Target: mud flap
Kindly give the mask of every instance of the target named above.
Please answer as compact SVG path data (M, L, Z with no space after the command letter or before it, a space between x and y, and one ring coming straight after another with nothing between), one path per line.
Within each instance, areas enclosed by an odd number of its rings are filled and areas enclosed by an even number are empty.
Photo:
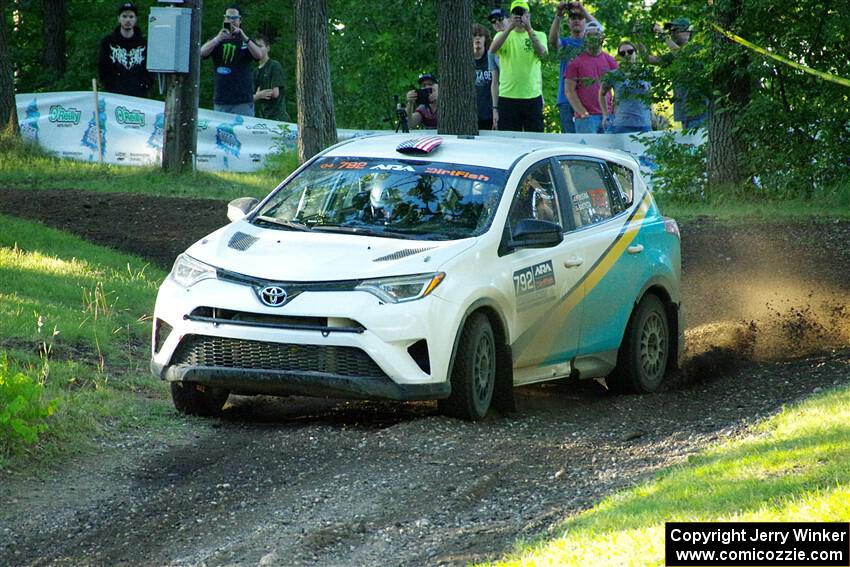
M511 350L509 345L504 345L500 349L497 361L496 376L492 401L492 407L504 415L516 412L516 407L514 395L513 378L512 368L513 364Z

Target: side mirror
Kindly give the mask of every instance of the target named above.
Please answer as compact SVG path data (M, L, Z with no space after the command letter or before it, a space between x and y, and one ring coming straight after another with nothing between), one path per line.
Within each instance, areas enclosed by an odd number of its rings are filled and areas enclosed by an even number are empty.
M229 201L227 208L227 218L233 222L240 220L246 216L249 211L253 209L259 201L255 198L251 197L244 197Z
M513 249L520 248L543 248L555 246L559 244L563 241L563 229L559 224L548 221L533 219L523 219L518 223L511 236L508 246Z

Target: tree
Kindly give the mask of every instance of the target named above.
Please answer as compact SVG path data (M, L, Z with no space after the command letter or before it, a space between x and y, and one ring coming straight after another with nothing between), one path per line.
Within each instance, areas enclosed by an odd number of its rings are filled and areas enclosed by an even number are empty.
M711 97L708 136L708 175L709 183L715 185L725 185L743 182L748 177L742 165L744 147L737 131L739 113L746 107L750 100L751 90L749 67L750 61L748 54L744 48L732 42L718 32L713 32L710 52L713 56L712 83L715 95ZM743 0L721 0L716 5L716 18L723 29L732 29L743 10Z
M471 53L472 33L472 5L470 0L439 0L438 21L439 73L441 79L438 103L438 130L440 134L478 135L476 99L473 58Z
M66 66L66 46L65 35L67 15L66 0L42 0L43 8L43 42L42 61L45 73L56 78L60 78L65 74Z
M19 126L16 108L14 78L11 58L3 55L0 59L0 127L3 133L15 135L19 134ZM9 46L6 18L9 8L9 0L0 0L0 53L9 54Z
M296 0L296 95L298 103L298 149L299 159L302 163L327 147L337 142L336 125L330 74L328 42L328 17L327 0Z

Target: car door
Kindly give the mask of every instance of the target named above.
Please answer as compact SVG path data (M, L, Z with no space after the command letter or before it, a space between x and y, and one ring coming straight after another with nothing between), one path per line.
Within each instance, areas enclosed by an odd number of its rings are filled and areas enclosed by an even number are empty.
M631 204L631 186L621 187L606 163L595 159L575 158L559 158L557 171L563 178L569 200L569 214L575 229L567 238L588 264L581 292L582 316L576 366L583 377L604 376L616 361L616 354L641 284L643 269L642 246L633 241L641 222L636 205Z
M511 248L499 259L505 266L503 273L512 279L514 296L515 339L512 344L514 363L514 381L518 384L528 383L570 375L570 362L578 349L581 306L568 301L583 275L583 261L569 243L565 241L555 246L543 248ZM564 201L567 196L555 173L557 161L548 158L529 167L519 183L512 202L504 232L506 241L522 219L545 220L556 223L567 233L572 229L569 219L564 218Z

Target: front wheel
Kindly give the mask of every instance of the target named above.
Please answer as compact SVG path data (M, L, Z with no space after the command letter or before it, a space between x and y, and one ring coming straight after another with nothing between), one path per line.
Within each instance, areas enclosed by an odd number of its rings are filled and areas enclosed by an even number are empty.
M495 336L488 318L481 313L476 313L469 318L462 332L451 376L451 395L446 399L437 401L441 413L453 417L473 421L481 420L489 410L495 386L497 353Z
M229 390L215 388L192 382L171 382L171 394L175 408L181 413L206 417L219 415L229 395Z
M670 352L670 338L669 323L664 305L656 295L646 295L637 306L630 319L618 355L617 366L610 376L605 379L610 389L619 393L643 393L656 391L666 374Z

